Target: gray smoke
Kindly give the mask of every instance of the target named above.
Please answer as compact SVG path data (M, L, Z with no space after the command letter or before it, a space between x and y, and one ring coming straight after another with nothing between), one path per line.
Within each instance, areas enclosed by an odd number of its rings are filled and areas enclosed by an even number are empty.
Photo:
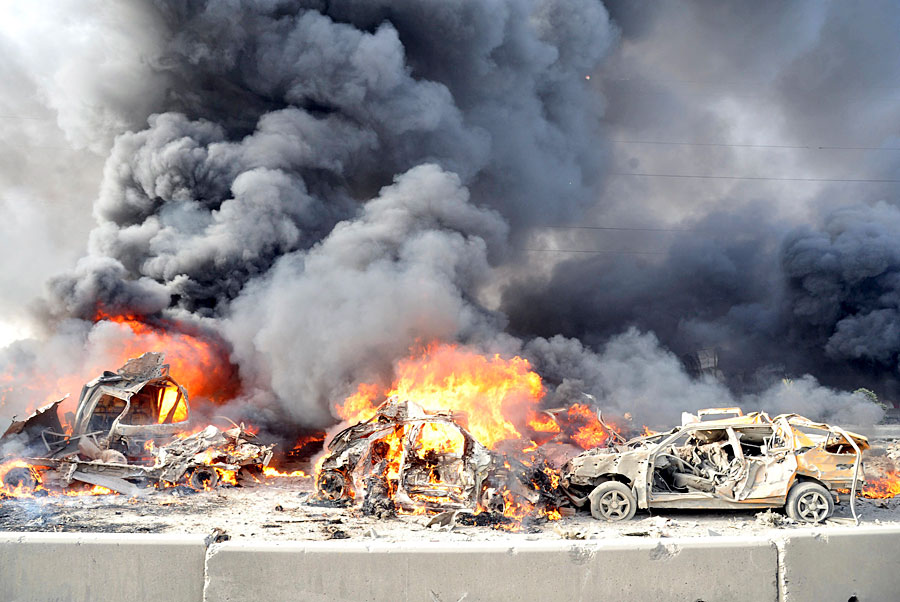
M769 390L773 378L801 379L807 373L826 385L849 390L868 386L890 401L898 396L897 272L897 175L900 162L896 133L900 115L896 102L900 51L895 34L898 17L890 3L870 3L861 12L843 3L756 3L742 6L703 2L643 3L615 3L610 14L622 30L622 45L598 74L599 85L609 100L607 116L614 141L614 174L592 213L591 225L625 227L619 231L558 230L540 233L542 247L585 250L519 277L503 291L502 309L510 318L510 329L520 336L564 334L598 348L627 325L655 333L664 346L679 355L715 348L730 389L753 397Z
M676 420L679 411L739 403L781 411L794 399L814 418L878 419L859 398L820 387L815 378L838 386L883 385L897 372L890 299L889 219L864 214L894 211L867 198L841 198L841 187L811 184L797 204L781 185L714 181L708 187L621 176L621 172L770 169L772 162L731 149L690 148L673 160L671 148L626 146L623 140L650 136L747 142L764 133L789 142L815 131L801 98L849 82L844 63L815 62L834 40L843 57L865 56L879 40L859 35L878 11L841 30L842 7L767 7L759 10L714 4L617 4L611 16L598 0L494 0L475 2L265 0L177 2L159 0L139 10L116 6L90 19L98 40L120 41L132 28L142 32L117 60L92 73L93 45L79 45L61 67L23 63L20 74L65 72L47 91L47 106L68 138L105 157L86 254L50 279L36 311L54 343L21 342L4 351L3 364L27 375L74 349L131 336L113 325L91 325L98 310L176 321L222 338L241 377L241 394L234 406L264 420L323 426L333 421L330 407L363 381L388 381L395 361L418 342L457 341L490 352L523 353L547 379L551 402L592 394L604 408L654 424ZM595 223L678 230L619 231L610 254L563 256L542 252L584 244L591 232L556 228ZM738 95L696 103L690 81L733 78L737 66L752 92L767 97L763 105L743 106ZM870 248L845 242L869 230L839 223L876 221L885 227L882 273L852 280ZM729 384L688 377L677 356L710 345L720 348ZM778 173L832 174L835 160L785 152ZM894 169L889 161L875 164L864 150L839 165L884 174ZM891 55L852 78L868 86L891 72ZM836 79L800 77L810 62ZM849 204L858 205L857 217L825 218ZM865 124L856 133L868 137L884 131ZM3 413L26 405L4 397ZM838 246L845 257L841 266L829 261ZM867 333L877 330L883 342L869 345ZM877 117L888 124L896 116L885 108ZM877 23L876 36L889 36L890 27ZM805 25L800 35L789 25L799 17ZM617 254L623 242L639 254ZM797 128L779 128L772 114ZM833 119L826 102L820 120ZM72 370L92 370L93 360ZM877 382L853 380L864 373Z

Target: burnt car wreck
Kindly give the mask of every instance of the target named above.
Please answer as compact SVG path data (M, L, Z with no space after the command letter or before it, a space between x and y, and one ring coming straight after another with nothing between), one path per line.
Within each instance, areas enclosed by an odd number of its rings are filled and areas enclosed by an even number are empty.
M316 494L320 499L338 502L361 502L364 513L382 515L391 513L396 509L407 512L476 511L511 514L514 508L553 505L555 494L559 501L565 499L553 492L540 461L530 465L491 451L473 437L462 425L464 418L451 412L430 412L411 402L391 398L379 406L374 416L336 434L327 446L328 453L320 463L316 483Z
M0 439L2 482L6 489L26 492L40 488L63 489L77 482L100 486L129 495L137 495L147 486L188 485L196 489L213 488L222 477L232 481L241 470L260 470L272 457L272 446L253 443L254 436L239 425L224 430L212 425L201 428L191 422L187 391L169 375L169 367L160 353L146 353L129 361L116 372L105 372L82 388L75 414L67 414L68 429L64 429L57 413L61 400L40 409L24 421L14 421Z
M606 448L597 448L581 453L562 467L561 487L576 506L589 506L594 518L614 521L630 519L638 509L659 508L725 509L784 508L789 517L798 521L817 523L831 516L842 493L848 493L852 512L855 516L854 498L857 488L862 486L862 451L870 447L865 437L793 414L781 415L771 418L761 411L745 415L737 408L701 410L697 416L685 414L682 426L667 432L648 435ZM728 416L720 419L702 420L712 415Z

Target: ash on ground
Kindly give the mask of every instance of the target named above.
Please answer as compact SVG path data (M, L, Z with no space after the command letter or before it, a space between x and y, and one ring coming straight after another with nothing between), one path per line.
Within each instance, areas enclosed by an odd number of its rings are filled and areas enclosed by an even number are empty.
M34 531L172 533L208 534L217 529L232 539L281 540L307 541L337 539L401 541L449 541L595 539L654 537L734 536L809 527L786 521L759 511L736 512L670 511L638 514L634 520L612 523L597 521L586 513L553 521L542 520L526 521L518 531L506 522L464 517L427 526L433 517L402 515L378 517L365 515L361 509L313 503L312 484L308 479L280 479L276 481L245 487L224 487L208 492L196 492L182 488L154 491L140 498L129 498L123 495L57 496L0 500L0 531ZM863 527L884 523L900 524L900 498L879 500L857 499L857 507ZM821 529L845 529L854 527L847 504L843 504Z

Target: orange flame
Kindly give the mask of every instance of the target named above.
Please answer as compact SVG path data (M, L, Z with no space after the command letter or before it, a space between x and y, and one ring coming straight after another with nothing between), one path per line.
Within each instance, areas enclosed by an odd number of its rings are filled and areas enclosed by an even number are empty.
M89 488L77 489L70 489L60 492L44 488L42 470L22 460L18 459L0 464L0 496L6 496L16 498L34 498L36 492L41 492L41 495L50 496L64 496L71 497L116 494L116 492L101 486L95 485ZM5 478L10 471L15 469L24 469L28 471L34 481L33 485L20 483L13 488L5 482Z
M390 389L383 391L376 385L362 383L357 391L336 408L338 415L344 420L355 422L370 419L382 398L393 396L413 402L427 410L452 410L464 414L468 424L468 429L478 441L490 448L505 440L521 439L520 429L531 419L542 421L536 412L544 393L540 377L532 370L528 361L518 356L504 360L499 354L489 357L458 345L433 343L425 348L420 355L401 360L396 367L396 378Z
M29 464L22 460L13 460L0 464L0 494L12 497L33 497L33 492L38 489L42 488L41 483L40 473ZM21 482L14 487L6 483L6 478L9 472L19 468L23 471L28 471L36 483L36 487L31 487Z
M68 373L38 368L27 374L10 370L0 373L0 407L13 402L17 408L26 408L18 414L20 418L29 414L39 407L70 395L58 408L57 415L63 421L67 412L74 412L82 386L103 371L117 369L130 359L148 351L163 352L172 377L189 391L192 400L207 399L220 405L237 395L237 383L235 370L228 360L228 351L216 340L198 332L192 333L187 325L161 320L151 323L137 316L113 315L99 310L94 319L97 324L113 329L119 328L121 336L103 337L92 345L92 352L80 367ZM175 419L184 414L176 410Z
M390 397L414 403L427 411L453 412L455 422L464 427L481 443L490 449L502 448L507 453L516 453L519 462L530 467L537 460L526 455L561 433L585 448L600 445L608 439L610 428L618 433L618 428L602 424L593 410L585 405L576 404L567 411L548 413L539 408L545 393L542 382L526 359L520 357L504 358L499 355L485 356L472 349L453 344L432 343L395 364L395 380L388 388L369 383L359 384L357 391L336 407L336 413L347 422L361 422L371 418L383 400ZM431 421L419 427L399 426L373 444L369 467L363 471L381 477L389 489L395 487L404 458L403 442L410 428L418 428L416 439L405 452L417 454L426 462L417 465L428 467L428 454L443 457L464 454L464 440L457 429ZM520 495L502 486L492 493L485 504L496 510L502 504L504 516L513 521L498 524L497 528L519 529L521 519L536 512L550 520L557 520L562 516L557 508L535 508L529 497ZM452 501L449 497L436 497L417 493L411 495L418 504L414 507L401 509L405 513L419 514ZM554 490L558 487L559 473L548 466L542 479L533 481L534 491L542 491L547 485ZM416 477L435 484L453 482L442 469ZM475 512L484 512L489 509L479 505ZM513 470L507 460L505 469Z
M600 422L595 410L583 404L573 404L567 411L566 420L578 429L572 434L572 439L585 450L605 445L609 437L609 432ZM614 425L607 423L608 428L620 433L620 429Z
M266 478L302 478L306 479L311 477L307 473L302 470L298 470L290 472L283 472L271 467L267 466L263 468L263 473Z
M867 476L865 485L859 495L864 498L875 499L891 498L900 495L900 472L893 470L889 470L882 477L868 478Z
M151 324L136 316L111 315L99 310L94 322L109 322L121 325L133 334L121 341L119 347L115 350L118 356L118 365L147 351L158 351L165 354L165 362L169 365L172 378L187 389L192 399L209 399L217 403L223 403L235 394L233 368L227 358L227 351L216 342L202 335L185 332L185 326L172 322Z

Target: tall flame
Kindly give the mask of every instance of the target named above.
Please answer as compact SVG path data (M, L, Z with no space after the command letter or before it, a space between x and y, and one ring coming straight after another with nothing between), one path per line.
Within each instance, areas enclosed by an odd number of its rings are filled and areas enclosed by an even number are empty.
M363 384L336 409L340 417L351 422L366 420L374 414L378 403L386 397L394 396L417 404L427 410L452 410L462 414L461 419L476 439L491 449L501 441L522 438L521 432L530 418L536 417L539 404L544 394L540 376L533 371L527 360L517 356L505 360L499 354L489 357L459 345L434 343L429 345L418 355L401 360L396 367L396 380L386 392L375 385Z
M527 452L563 432L571 443L589 449L605 444L609 438L609 430L620 431L614 424L601 424L595 410L584 404L574 404L565 411L552 416L539 409L545 393L541 379L526 359L516 356L506 360L498 354L487 357L474 350L453 344L433 343L397 363L393 385L386 389L370 383L359 384L356 392L335 408L339 417L349 422L363 421L373 416L378 405L385 398L395 396L402 400L411 401L427 410L451 410L459 413L459 420L482 443L493 450L502 441L517 440Z

